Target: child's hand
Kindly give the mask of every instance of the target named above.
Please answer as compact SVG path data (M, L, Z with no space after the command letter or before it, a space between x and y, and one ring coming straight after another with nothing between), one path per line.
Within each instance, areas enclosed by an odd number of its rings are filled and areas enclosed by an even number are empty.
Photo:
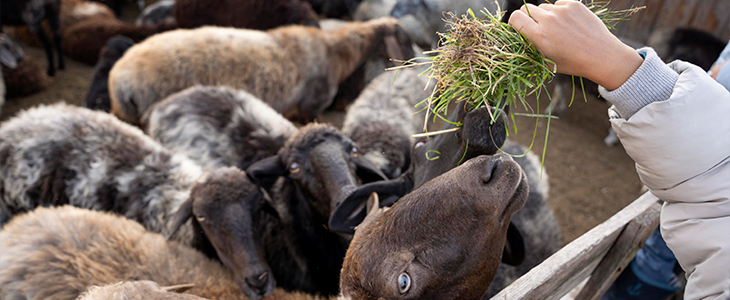
M511 15L509 23L528 38L544 56L556 62L558 72L571 75L582 76L599 84L609 90L614 90L623 84L638 68L642 64L643 60L635 50L623 43L611 33L600 19L584 5L580 2L567 0L561 0L551 4L542 4L538 7L530 4L526 5Z

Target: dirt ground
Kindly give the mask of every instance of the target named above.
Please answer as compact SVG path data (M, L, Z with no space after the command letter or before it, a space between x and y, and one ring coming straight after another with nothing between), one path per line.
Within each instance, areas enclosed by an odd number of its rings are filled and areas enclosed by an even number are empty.
M549 204L554 210L562 228L564 244L570 242L616 213L639 196L641 186L632 161L620 145L608 147L602 142L610 126L607 117L607 104L590 95L587 102L577 100L560 119L551 121L547 151L545 155L545 172L549 175L550 189ZM63 100L69 103L81 105L89 87L93 71L93 67L67 59L66 69L57 73L50 88L37 94L22 98L9 99L2 108L1 120L5 120L23 109L45 103L52 103ZM528 117L517 117L518 133L514 138L524 144L530 144L536 119ZM30 47L21 43L27 58L36 61L44 70L47 63L42 49ZM547 119L541 118L538 123L538 131L533 151L542 154ZM335 123L341 122L341 114L330 114L327 119ZM129 7L126 19L130 19L135 10ZM543 96L542 105L548 100ZM537 104L531 99L533 107Z

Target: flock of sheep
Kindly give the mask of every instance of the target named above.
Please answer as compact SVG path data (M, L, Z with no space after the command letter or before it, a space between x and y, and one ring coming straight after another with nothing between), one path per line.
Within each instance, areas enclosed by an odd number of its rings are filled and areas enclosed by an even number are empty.
M2 0L3 25L12 7L47 50L49 75L64 76L55 69L53 48L40 21L49 19L56 52L97 64L85 108L61 103L31 108L0 124L0 299L298 299L483 299L495 294L559 249L561 238L556 218L547 203L548 181L535 155L513 158L502 153L524 153L526 148L506 138L507 107L467 110L463 103L453 108L442 129L462 128L450 133L415 139L413 135L424 127L424 115L413 108L434 89L418 68L389 72L384 69L422 53L417 46L430 47L438 42L429 33L441 30L433 12L493 5L494 1L380 0L303 1L295 0L162 1L147 9L134 26L117 20L110 9L100 4L73 0ZM347 108L343 128L316 122L327 108ZM12 54L6 65L22 58L22 50L2 34L0 52ZM518 8L522 0L501 2L507 10ZM81 17L73 11L96 6ZM360 20L320 19L324 16ZM63 69L62 54L57 68Z

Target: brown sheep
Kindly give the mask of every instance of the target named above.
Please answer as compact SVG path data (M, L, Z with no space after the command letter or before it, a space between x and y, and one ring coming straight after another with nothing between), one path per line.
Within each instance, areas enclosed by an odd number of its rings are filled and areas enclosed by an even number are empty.
M317 26L318 17L308 2L300 0L219 0L213 5L207 0L176 0L173 9L174 16L181 28L195 28L208 25L217 26L243 28L261 30L266 30L289 24L312 25Z
M271 106L288 119L308 123L320 115L332 102L338 87L370 54L381 47L388 48L395 58L409 58L413 56L410 42L396 19L385 18L364 22L355 22L333 31L323 31L313 27L291 26L265 32L241 29L206 27L194 30L177 30L157 35L129 49L113 68L108 79L113 114L126 121L135 124L151 105L178 91L194 85L226 85L247 91Z
M47 208L41 207L33 211L15 218L5 225L0 233L0 299L55 300L74 300L89 287L113 284L123 281L150 280L164 286L184 284L195 284L185 293L210 299L227 300L248 299L240 291L232 273L219 264L196 251L175 242L166 242L162 235L146 231L140 224L120 216L68 206ZM316 300L318 297L275 289L267 299L289 300Z
M90 1L74 0L61 0L60 14L59 18L60 20L59 31L62 36L68 28L84 20L95 17L110 18L115 18L114 13L109 7L104 4ZM38 47L42 46L37 37L29 31L28 27L24 26L22 27L16 27L15 32L16 36L22 41L32 46ZM49 23L44 21L42 26L47 34L51 34Z
M75 60L88 64L93 65L97 63L102 48L109 39L116 35L126 36L135 42L139 42L152 35L177 28L176 23L163 23L156 25L143 25L139 26L121 21L115 18L91 18L78 23L70 27L64 32L63 36L65 43L65 53Z

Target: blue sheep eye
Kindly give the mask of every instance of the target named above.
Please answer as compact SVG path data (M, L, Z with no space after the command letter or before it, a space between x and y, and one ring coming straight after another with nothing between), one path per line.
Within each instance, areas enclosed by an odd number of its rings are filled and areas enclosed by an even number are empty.
M404 294L410 289L411 285L411 279L408 273L404 272L399 275L399 276L397 280L398 282L399 293Z

